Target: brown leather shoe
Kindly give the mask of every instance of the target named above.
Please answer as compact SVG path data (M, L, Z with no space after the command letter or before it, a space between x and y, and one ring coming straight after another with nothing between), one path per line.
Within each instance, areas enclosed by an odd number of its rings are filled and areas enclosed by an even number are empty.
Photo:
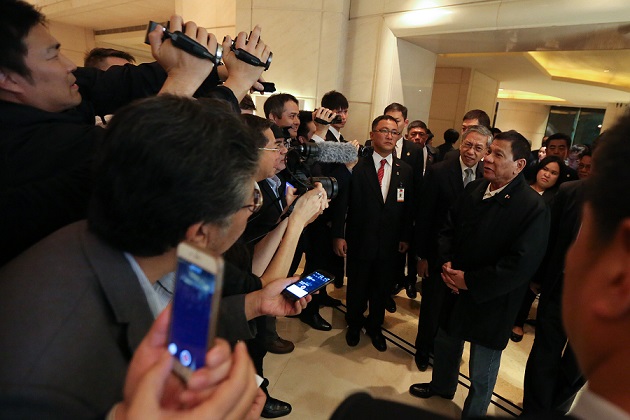
M289 353L293 351L295 347L291 341L285 340L277 336L276 340L270 342L266 344L266 348L268 352L276 354L285 354Z

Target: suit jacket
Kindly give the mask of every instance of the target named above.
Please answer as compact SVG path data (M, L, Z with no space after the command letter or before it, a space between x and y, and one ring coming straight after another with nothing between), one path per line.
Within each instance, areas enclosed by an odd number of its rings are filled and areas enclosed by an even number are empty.
M280 216L286 203L284 188L286 184L282 182L279 193L279 199L274 192L271 186L267 180L263 180L258 182L263 200L263 206L258 212L252 215L249 219L244 233L243 238L250 248L258 242L277 225Z
M428 167L425 176L425 181L417 205L415 234L416 256L428 259L433 266L436 261L438 250L438 234L447 219L448 211L463 193L464 189L461 167L459 159L450 159ZM479 162L476 169L476 179L483 179L483 162Z
M103 417L117 401L121 401L124 382L128 365L135 350L153 322L153 316L137 277L122 252L111 247L87 230L85 220L68 226L47 237L0 270L0 357L2 361L0 372L0 394L9 395L7 404L0 407L0 418L12 417L20 413L26 418L46 418L54 416L62 418L88 418ZM230 317L245 316L227 308L232 306L223 301ZM223 308L220 316L225 321Z
M451 336L501 351L507 345L516 316L521 305L530 280L542 260L546 247L549 228L549 211L539 194L530 188L520 173L502 192L486 200L482 199L489 182L484 179L474 181L467 186L465 192L451 210L445 227L440 234L439 241L440 263L450 261L454 269L463 270L468 290L460 290L459 294L446 293L441 324Z
M372 157L361 158L354 168L346 189L340 193L338 205L333 216L332 233L333 238L346 238L348 245L348 271L358 260L397 259L399 242L409 242L411 238L413 195L413 178L411 166L394 158L389 188L386 201L384 202ZM397 202L397 188L405 188L404 202Z

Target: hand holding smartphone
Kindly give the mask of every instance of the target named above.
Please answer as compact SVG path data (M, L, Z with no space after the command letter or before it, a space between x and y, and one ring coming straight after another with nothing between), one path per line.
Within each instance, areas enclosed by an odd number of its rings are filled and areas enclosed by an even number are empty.
M172 370L186 381L192 372L204 366L206 352L211 346L215 336L220 299L223 280L223 260L213 256L189 244L183 243L178 246L177 252L178 262L175 283L175 287L169 331L167 342L169 352L174 356L175 360Z
M333 275L329 274L322 270L317 270L286 287L281 293L290 300L296 301L313 293L324 287L329 283L333 281L335 277Z

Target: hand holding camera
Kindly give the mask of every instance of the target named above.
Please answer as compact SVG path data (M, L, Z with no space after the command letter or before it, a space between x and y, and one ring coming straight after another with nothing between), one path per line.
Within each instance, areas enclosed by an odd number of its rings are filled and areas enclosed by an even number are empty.
M223 46L224 52L223 57L223 61L228 70L228 79L224 82L224 86L229 87L238 99L242 99L252 86L257 83L265 67L258 64L251 64L247 61L251 56L257 59L250 62L270 64L271 52L269 48L260 38L261 28L257 25L252 31L249 38L245 32L240 32L234 41L228 36L224 37Z
M188 22L184 28L182 16L173 15L170 21L170 31L158 24L150 24L145 42L150 43L153 56L169 75L161 91L180 95L191 96L209 75L217 58L209 52L210 51L218 52L218 44L215 36L207 32L205 28L199 27L193 22ZM215 57L215 62L205 58L200 57L205 54Z

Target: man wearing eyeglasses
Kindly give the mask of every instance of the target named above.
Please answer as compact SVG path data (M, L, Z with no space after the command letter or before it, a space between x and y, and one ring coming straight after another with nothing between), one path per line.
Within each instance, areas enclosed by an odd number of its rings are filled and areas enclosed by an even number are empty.
M496 134L484 159L484 177L471 182L453 206L439 235L439 261L444 294L443 309L440 314L440 325L434 343L434 363L431 382L414 384L408 389L412 395L421 398L436 396L452 400L458 385L458 376L465 342L470 342L471 350L469 364L471 387L463 407L462 418L483 417L487 411L499 370L502 351L508 344L513 324L530 281L544 255L549 228L549 212L541 197L530 188L521 173L532 150L528 140L515 130Z
M387 347L381 329L384 320L385 302L391 291L391 273L395 271L401 254L407 251L411 237L413 195L413 176L411 167L393 156L396 140L400 135L395 118L383 115L373 121L370 136L374 150L373 156L360 158L352 173L348 186L340 193L333 217L332 232L335 253L340 257L347 257L347 268L348 278L346 319L348 326L346 341L349 346L356 346L360 339L360 329L365 327L377 351L386 351ZM369 304L369 314L366 320L363 315Z
M462 144L459 150L460 158L443 161L431 166L426 175L426 181L421 193L422 201L417 209L415 238L417 262L417 270L422 279L422 296L416 341L415 363L420 371L426 371L429 365L429 358L433 350L434 338L438 328L438 319L442 306L443 290L438 259L438 234L447 218L448 210L463 193L466 185L470 182L483 177L483 164L481 160L485 155L493 137L489 129L483 126L471 126L464 132Z

